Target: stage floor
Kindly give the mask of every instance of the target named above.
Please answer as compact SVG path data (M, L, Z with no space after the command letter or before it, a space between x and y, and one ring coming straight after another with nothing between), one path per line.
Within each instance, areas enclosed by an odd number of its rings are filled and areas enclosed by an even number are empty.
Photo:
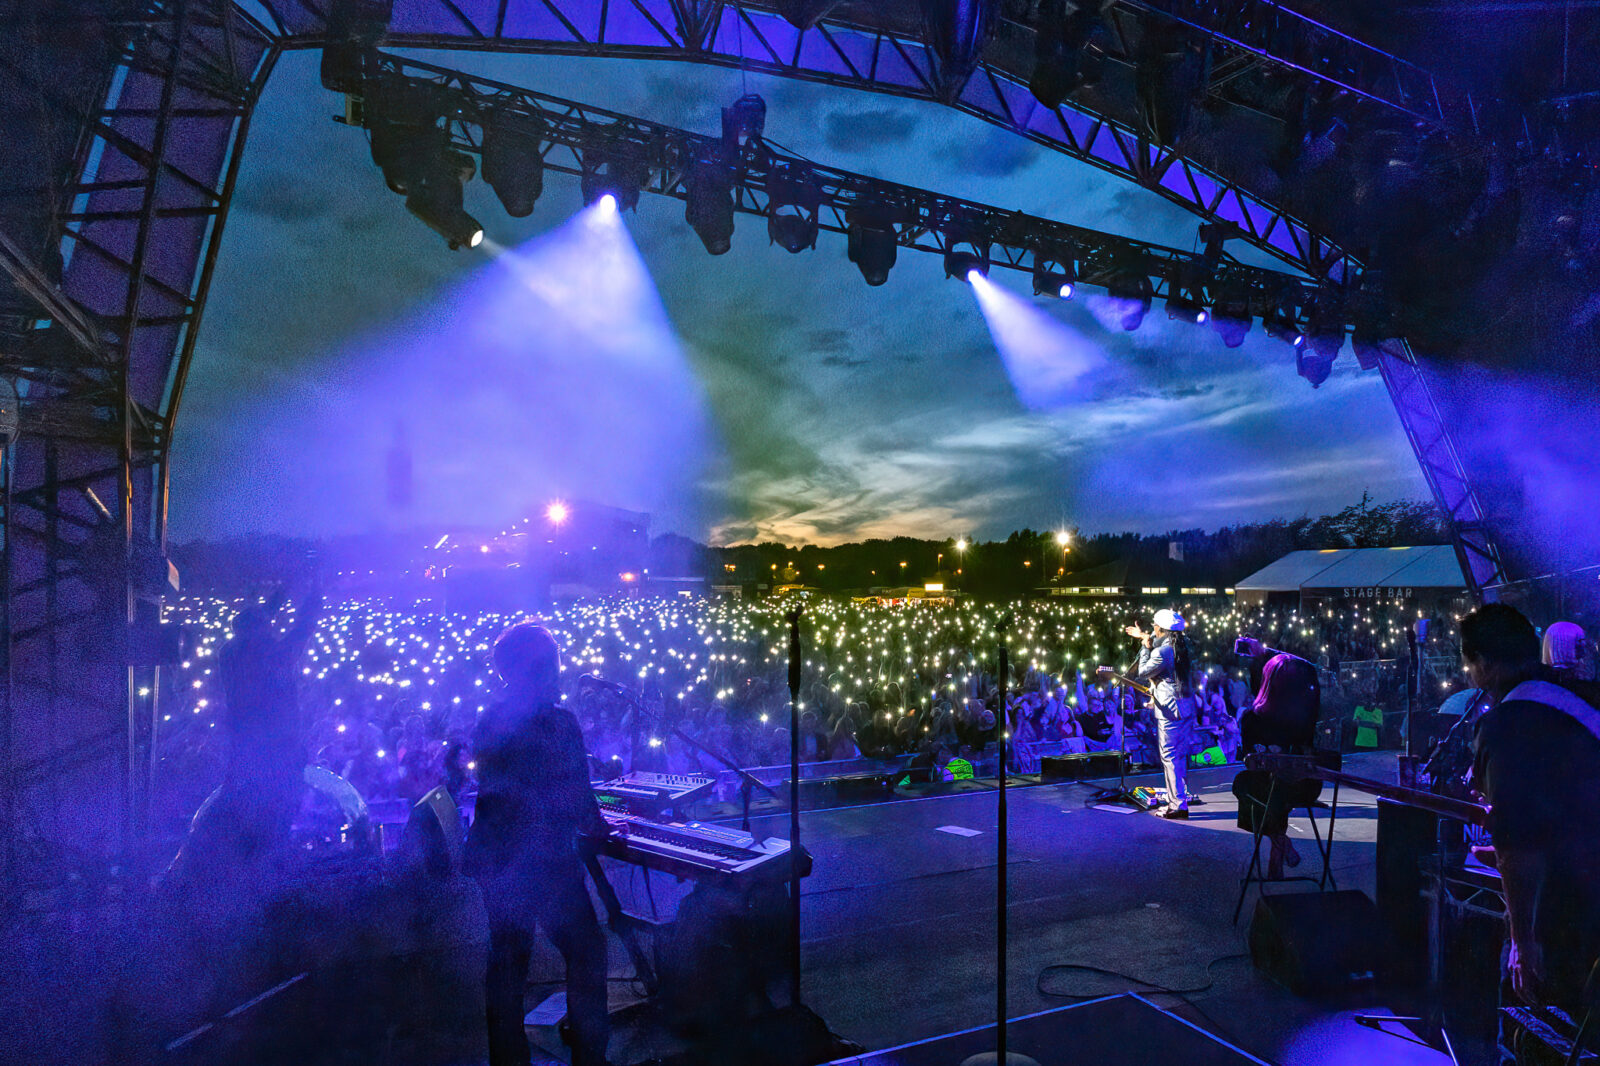
M1236 828L1231 767L1193 772L1190 787L1204 799L1186 822L1088 807L1092 783L1074 782L1009 789L1010 1014L1013 1018L1131 990L1252 1055L1287 1066L1380 1062L1398 1064L1447 1062L1426 1048L1358 1026L1350 1017L1358 1010L1383 1012L1385 1004L1358 1000L1334 1005L1297 998L1256 972L1244 951L1254 889L1236 928L1230 922L1252 837ZM870 1050L896 1047L989 1024L994 1012L996 793L990 789L803 813L801 838L816 860L803 892L804 1000L838 1033ZM1370 797L1342 793L1332 865L1340 886L1374 892L1376 805ZM1349 772L1393 780L1393 753L1349 758ZM1307 872L1318 864L1304 814L1290 822ZM755 834L788 836L786 814L752 819ZM612 1055L621 1064L649 1057L620 1031ZM1071 963L1126 975L1048 968ZM1153 986L1195 990L1182 997L1162 994ZM1315 890L1313 885L1269 886L1275 892Z

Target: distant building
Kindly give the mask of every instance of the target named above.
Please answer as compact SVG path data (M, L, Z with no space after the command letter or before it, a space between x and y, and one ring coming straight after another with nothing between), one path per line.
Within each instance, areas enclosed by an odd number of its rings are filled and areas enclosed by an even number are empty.
M1232 591L1196 576L1193 568L1169 557L1141 562L1124 560L1065 574L1054 584L1038 590L1037 595L1086 600L1136 599L1167 600L1225 595Z
M1294 551L1235 583L1239 607L1279 605L1308 609L1323 605L1341 605L1379 602L1408 604L1429 611L1466 594L1466 583L1453 547L1446 545L1384 548L1310 550Z

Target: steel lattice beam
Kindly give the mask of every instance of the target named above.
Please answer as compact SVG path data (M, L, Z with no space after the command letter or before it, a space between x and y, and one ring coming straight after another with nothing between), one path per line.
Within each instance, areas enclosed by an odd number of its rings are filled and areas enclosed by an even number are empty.
M368 102L378 105L386 98L427 99L435 115L448 120L455 148L480 153L483 126L511 114L534 118L544 141L542 168L581 176L585 153L626 146L648 169L644 191L687 200L689 171L697 161L725 159L731 172L736 212L767 217L773 183L800 172L815 182L820 231L848 234L852 210L867 204L894 208L900 247L941 254L949 249L951 226L990 245L993 267L1032 272L1041 260L1077 263L1079 282L1106 287L1131 268L1150 278L1155 298L1165 298L1182 288L1203 289L1201 300L1209 306L1217 293L1231 293L1246 301L1250 317L1259 318L1287 308L1303 324L1305 310L1328 292L1293 275L1037 217L834 168L786 154L759 140L728 150L719 139L418 61L384 54L366 89ZM1381 312L1374 294L1340 290L1338 306L1356 321L1374 321Z
M1487 522L1485 509L1468 476L1420 363L1404 342L1388 342L1379 348L1379 367L1401 423L1435 499L1447 517L1458 561L1474 598L1495 597L1495 588L1506 582L1507 576L1496 537Z
M690 61L734 67L849 88L941 102L1005 128L1018 135L1135 182L1206 219L1233 222L1243 230L1247 241L1314 278L1349 284L1359 273L1359 266L1336 241L1306 221L1252 193L1246 185L1194 160L1186 147L1153 144L1130 110L1089 99L1049 109L1034 99L1027 86L1032 57L1009 63L985 61L955 95L940 80L936 63L914 22L884 18L889 27L825 17L799 30L769 6L705 4L698 19L686 21L676 0L506 0L500 3L461 4L450 0L419 0L396 13L384 43L395 48L436 48ZM326 0L267 3L282 30L284 47L320 47L327 39Z

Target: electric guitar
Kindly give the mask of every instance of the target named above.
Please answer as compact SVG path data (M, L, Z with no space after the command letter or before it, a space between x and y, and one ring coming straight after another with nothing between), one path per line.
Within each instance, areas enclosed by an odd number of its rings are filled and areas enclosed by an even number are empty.
M1149 685L1119 673L1105 666L1099 666L1096 672L1096 677L1108 677L1148 698L1152 695Z
M1472 825L1486 826L1490 809L1484 805L1344 773L1319 766L1312 756L1271 753L1254 753L1246 756L1245 762L1249 769L1269 772L1287 781L1311 778L1337 784Z

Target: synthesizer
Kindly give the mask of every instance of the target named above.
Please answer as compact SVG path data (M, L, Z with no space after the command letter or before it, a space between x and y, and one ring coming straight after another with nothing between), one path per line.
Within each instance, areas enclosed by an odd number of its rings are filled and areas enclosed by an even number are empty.
M682 808L711 791L715 783L713 777L697 774L675 774L644 771L632 771L618 778L592 785L594 792L603 809L622 809L646 815Z
M777 838L758 840L752 835L734 828L692 821L664 821L602 805L602 814L612 833L596 843L600 853L621 861L691 879L718 881L735 887L789 878L793 859L789 841ZM799 852L800 876L810 874L811 858L803 849Z

